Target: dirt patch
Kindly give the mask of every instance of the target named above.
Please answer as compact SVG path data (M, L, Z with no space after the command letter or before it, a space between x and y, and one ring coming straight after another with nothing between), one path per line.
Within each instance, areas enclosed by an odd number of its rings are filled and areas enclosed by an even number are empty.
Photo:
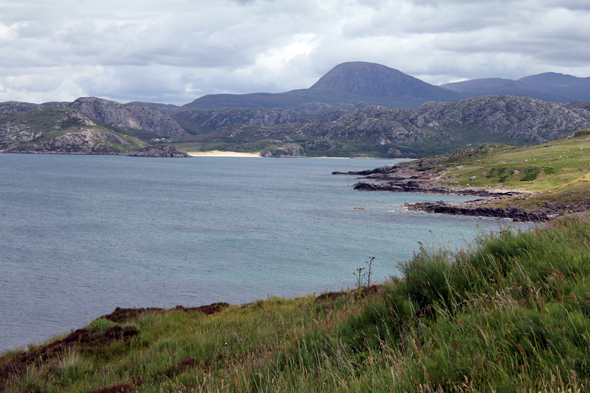
M127 384L120 384L110 387L88 391L87 393L133 393L139 391L134 386Z
M112 341L123 340L127 342L140 332L134 327L128 327L114 326L104 331L92 332L87 329L80 329L73 332L63 339L55 341L49 344L37 347L11 358L7 356L0 358L0 381L4 381L8 379L12 376L18 376L25 373L29 365L43 363L50 359L54 358L67 351L82 346L84 350L89 351L106 346Z
M184 307L179 305L172 309L154 308L120 308L118 307L110 314L99 317L117 323L125 323L137 318L140 315L147 312L156 313L164 313L172 311L180 311L187 312L194 311L201 312L208 315L223 311L225 308L229 307L229 303L219 302L213 304L196 307Z
M370 296L383 294L383 288L379 285L373 285L368 287L363 287L360 291L356 290L347 291L331 292L323 294L317 297L314 301L314 303L330 300L335 300L342 297L352 294L355 299Z
M219 302L208 305L192 308L184 308L185 311L196 311L204 313L207 315L210 315L219 312L223 311L225 308L229 307L229 303Z
M121 308L117 307L111 314L105 315L99 318L110 320L109 321L117 323L125 323L131 320L135 319L140 315L146 312L161 313L167 310L160 308Z
M314 302L315 303L328 300L334 300L347 295L348 293L349 292L340 291L338 292L331 292L322 294L315 299Z
M363 287L360 292L360 297L364 297L374 295L381 295L383 294L383 290L380 285L374 285L367 287Z

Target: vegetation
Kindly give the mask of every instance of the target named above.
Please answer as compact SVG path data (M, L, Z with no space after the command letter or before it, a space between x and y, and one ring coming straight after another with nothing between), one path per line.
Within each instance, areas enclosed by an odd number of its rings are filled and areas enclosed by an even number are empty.
M108 154L126 154L131 150L140 149L149 145L140 139L150 135L156 135L137 130L130 130L117 127L112 127L105 123L94 121L88 125L88 120L72 108L59 105L49 105L25 112L1 113L0 120L5 125L6 131L0 134L0 150L20 152L43 152Z
M582 392L590 385L590 220L577 218L564 218L527 232L502 230L495 234L481 234L475 243L459 250L421 248L412 259L400 264L401 277L393 277L382 285L294 299L271 298L240 306L219 307L221 311L210 315L190 309L156 310L118 310L106 318L95 320L88 328L23 351L7 352L0 359L0 389L7 392L183 392L187 391L208 392L446 392Z
M498 200L494 205L501 206L516 204L525 208L545 207L546 202L574 204L588 199L590 194L590 130L579 130L570 137L541 145L521 147L498 145L488 145L480 147L459 150L449 155L428 158L402 164L438 173L442 181L461 186L484 187L504 186L536 192L532 196Z

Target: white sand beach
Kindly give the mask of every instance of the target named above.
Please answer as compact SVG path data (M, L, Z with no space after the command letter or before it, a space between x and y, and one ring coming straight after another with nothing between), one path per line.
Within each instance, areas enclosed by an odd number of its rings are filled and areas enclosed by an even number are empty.
M261 153L244 153L240 152L222 151L218 151L214 151L198 152L187 152L191 156L195 156L216 157L261 157Z

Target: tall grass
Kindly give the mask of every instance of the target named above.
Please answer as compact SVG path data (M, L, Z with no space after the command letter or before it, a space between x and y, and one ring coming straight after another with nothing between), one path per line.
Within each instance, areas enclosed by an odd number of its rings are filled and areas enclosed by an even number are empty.
M93 348L81 342L45 360L31 362L22 373L5 373L6 364L27 352L12 352L0 358L0 389L9 392L85 392L112 387L111 391L174 392L409 392L586 392L590 383L590 221L568 217L527 232L500 231L493 234L482 234L473 245L457 251L421 248L412 259L401 264L402 275L382 284L380 290L364 297L357 291L343 293L321 300L313 296L291 299L273 298L242 306L232 306L220 313L212 315L174 310L164 313L145 313L130 322L140 333L128 340L113 340ZM98 332L112 327L112 323L94 322L90 327Z

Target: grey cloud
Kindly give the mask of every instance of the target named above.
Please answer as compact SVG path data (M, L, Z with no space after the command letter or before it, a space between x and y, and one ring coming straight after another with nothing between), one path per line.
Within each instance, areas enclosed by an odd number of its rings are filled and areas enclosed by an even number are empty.
M226 92L241 93L264 91L276 92L308 87L338 63L357 60L377 62L421 78L431 83L442 83L457 79L494 76L512 78L548 71L571 73L578 76L590 76L589 54L582 49L590 39L590 24L586 23L590 9L586 1L566 0L492 1L452 0L330 0L271 1L265 0L174 0L170 1L144 0L86 2L77 0L33 1L4 0L0 7L0 101L30 97L29 101L61 99L78 95L95 95L124 102L136 100L185 103L205 94Z

